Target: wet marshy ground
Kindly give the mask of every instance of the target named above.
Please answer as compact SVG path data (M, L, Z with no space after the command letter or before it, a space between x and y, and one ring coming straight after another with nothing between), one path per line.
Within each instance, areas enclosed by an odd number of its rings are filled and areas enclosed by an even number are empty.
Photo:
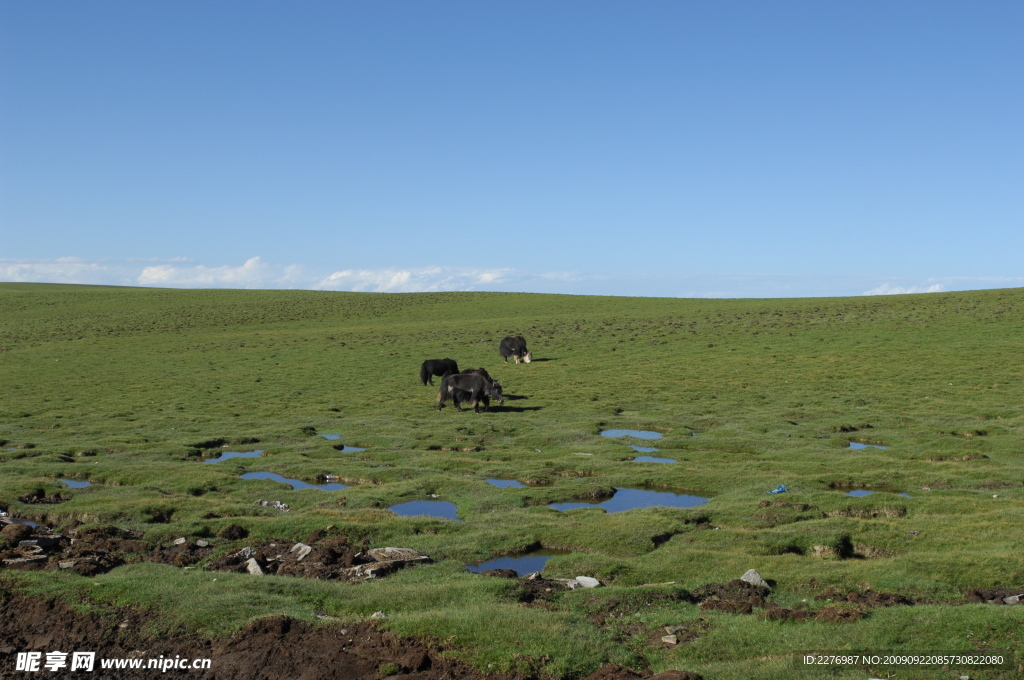
M552 556L570 554L568 551L564 551L544 549L540 549L518 556L500 557L484 562L466 565L468 570L475 573L479 573L496 569L513 570L520 576L541 571Z
M264 472L252 472L239 475L243 479L249 480L258 479L268 479L277 482L289 484L293 490L310 489L316 489L326 491L334 491L343 490L349 488L347 485L337 483L319 484L313 484L296 479L286 478L276 473Z
M662 506L687 508L700 506L706 504L711 498L706 497L645 489L633 489L616 487L614 496L601 501L554 503L547 506L560 511L565 511L583 508L600 507L609 513L622 512L634 509Z
M500 488L527 488L527 485L515 480L488 478L485 481L493 486Z
M253 458L260 457L262 450L254 450L256 451L244 452L225 452L216 458L206 459L203 463L219 463L234 458Z
M462 520L458 518L455 504L447 501L425 500L411 501L398 504L391 506L388 509L401 516L430 516L462 522Z

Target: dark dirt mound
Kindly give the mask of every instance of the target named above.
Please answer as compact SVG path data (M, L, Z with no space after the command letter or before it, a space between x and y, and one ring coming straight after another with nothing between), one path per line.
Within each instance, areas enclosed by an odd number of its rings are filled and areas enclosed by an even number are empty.
M230 524L218 534L218 537L233 540L240 540L248 537L249 533L245 528L235 524Z
M531 576L518 579L520 588L519 601L524 603L541 602L552 599L557 593L567 590L567 586L562 582L550 580L544 578L537 574Z
M1002 605L1009 604L1005 601L1009 599L1016 604L1024 602L1024 587L1017 589L973 589L968 592L965 597L968 602ZM1015 597L1018 598L1015 602L1011 599Z
M731 613L748 614L752 612L753 607L765 608L766 604L764 600L770 592L768 588L763 586L755 586L738 578L723 584L709 584L700 588L693 593L693 597L700 603L700 608L706 610L717 610Z
M72 495L65 496L58 493L47 495L45 489L38 489L32 492L18 496L18 500L26 504L55 504L65 502L73 499Z
M343 535L330 535L323 531L316 531L306 539L308 543L297 543L290 541L275 541L244 548L210 563L207 569L243 573L284 575L325 580L342 580L350 582L359 582L368 578L378 578L417 562L430 562L429 558L409 549L397 548L383 548L369 549L367 542L352 543Z
M198 545L194 542L187 540L183 542L157 546L150 554L145 557L145 561L181 567L190 566L206 558L213 552L214 548L208 545L204 546Z
M608 664L582 680L636 680L640 679L653 680L702 680L702 676L694 672L674 670L667 671L654 675L649 671L637 672L617 664Z
M0 629L0 668L13 668L17 651L79 650L96 652L96 671L101 659L128 658L155 659L162 655L166 658L212 659L210 670L168 671L167 676L211 680L379 680L383 668L394 678L472 680L486 676L464 662L442 657L443 648L417 639L402 638L377 628L374 622L330 625L316 625L280 616L258 620L237 631L229 639L213 640L191 636L155 639L142 634L144 615L130 610L119 610L113 618L75 611L62 602L26 597L0 591ZM152 680L154 671L144 668L136 670L103 671L103 677L119 680ZM512 680L521 676L488 672L487 678Z
M896 593L879 593L869 590L863 592L853 591L843 594L838 592L834 587L830 587L815 597L815 601L844 601L854 604L870 607L881 607L913 605L914 601L910 598Z

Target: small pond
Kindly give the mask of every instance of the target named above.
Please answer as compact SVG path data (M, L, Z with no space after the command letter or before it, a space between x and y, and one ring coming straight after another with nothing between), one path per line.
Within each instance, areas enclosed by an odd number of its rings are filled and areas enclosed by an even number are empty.
M634 509L660 506L669 507L696 507L706 504L711 498L645 489L616 488L616 492L612 497L601 501L554 503L547 506L562 511L592 507L601 507L610 513L621 512Z
M61 478L59 481L63 482L72 488L83 488L91 486L91 483L88 481L79 481Z
M631 447L634 451L645 453L652 453L658 451L659 449L655 447L647 447L632 445Z
M540 549L518 556L502 557L479 563L466 565L470 572L479 573L494 569L512 569L520 576L540 571L544 568L548 560L554 555L571 554L567 551Z
M866 444L855 442L849 442L849 448L854 449L864 449L869 447L873 448L884 449L888 449L888 446L876 445Z
M624 429L611 429L601 431L599 435L612 438L629 437L648 440L661 438L663 434L653 431L648 431Z
M488 478L485 481L493 486L500 488L527 488L527 486L515 480L511 480Z
M864 497L873 494L877 490L867 489L855 489L848 492L846 495L857 497ZM886 490L878 489L879 492L892 493L899 496L908 498L912 497L909 493L903 492L898 492L898 493Z
M364 448L356 447L344 445L334 445L333 447L334 449L341 452L355 452L367 450Z
M340 439L341 435L339 434L320 434L318 435L328 440L336 440Z
M388 509L401 516L421 516L423 515L437 517L462 522L457 516L457 509L454 503L443 501L424 501L411 501L398 504L389 507Z
M18 518L8 517L7 519L10 523L29 526L34 528L40 526L40 524L34 522L23 518Z
M316 489L326 491L336 491L349 488L348 486L338 483L331 483L318 485L305 482L301 480L286 478L276 473L266 472L252 472L239 475L243 479L249 480L256 479L267 479L282 483L289 484L293 490L308 489Z
M234 458L252 458L259 457L263 450L255 450L257 451L243 452L223 452L220 457L216 458L206 459L203 463L217 463Z
M675 463L678 461L675 459L654 457L650 456L639 456L634 458L632 462L664 463Z

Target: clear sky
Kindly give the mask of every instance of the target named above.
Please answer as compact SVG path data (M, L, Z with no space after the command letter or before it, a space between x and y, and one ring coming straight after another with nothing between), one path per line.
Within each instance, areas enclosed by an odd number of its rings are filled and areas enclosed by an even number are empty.
M17 2L0 0L0 280L195 287L314 288L337 290L494 290L626 295L756 297L870 294L1024 286L1024 2L915 1L485 2L227 2Z

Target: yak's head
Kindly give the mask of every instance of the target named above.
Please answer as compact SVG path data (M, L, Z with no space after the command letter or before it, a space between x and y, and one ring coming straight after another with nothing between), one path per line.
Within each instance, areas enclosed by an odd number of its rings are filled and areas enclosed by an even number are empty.
M502 385L496 381L492 381L488 390L488 395L498 401L498 403L503 403Z
M528 351L522 358L523 363L531 363L532 359L532 352Z

